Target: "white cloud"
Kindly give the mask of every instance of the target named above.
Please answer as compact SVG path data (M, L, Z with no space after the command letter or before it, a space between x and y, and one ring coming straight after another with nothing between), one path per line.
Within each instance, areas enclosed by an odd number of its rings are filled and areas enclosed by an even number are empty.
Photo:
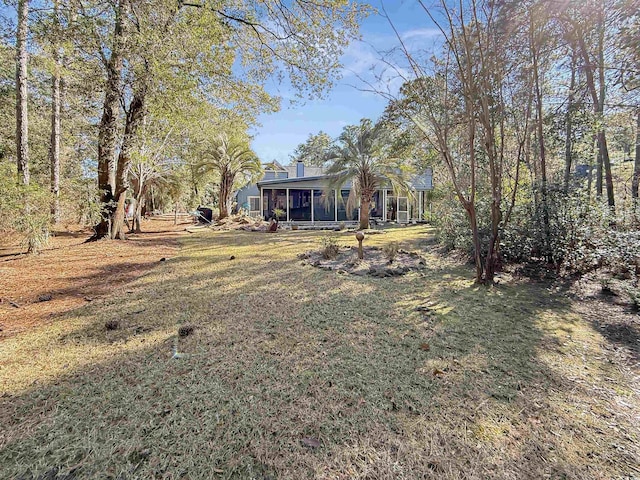
M423 28L419 29L412 29L405 32L400 35L403 41L409 40L420 39L431 39L437 37L441 35L441 31L436 28Z
M345 51L342 58L342 62L344 66L342 72L342 77L357 76L364 74L374 68L380 62L377 54L371 46L363 42L359 41L350 44Z
M353 42L347 49L342 59L344 66L342 73L345 83L353 86L360 90L365 96L378 94L395 95L402 84L411 76L409 71L398 64L404 56L400 54L396 59L401 50L390 41L385 46L386 50L391 46L391 50L385 51L365 42Z

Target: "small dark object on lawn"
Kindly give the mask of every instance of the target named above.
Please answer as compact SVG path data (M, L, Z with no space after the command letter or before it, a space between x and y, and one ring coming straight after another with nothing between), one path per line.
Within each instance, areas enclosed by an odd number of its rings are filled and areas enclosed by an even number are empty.
M93 300L93 298L91 297L84 297L84 300L88 302L94 301Z
M433 370L433 375L436 376L441 376L445 374L445 372L437 368Z
M162 262L166 261L166 258L164 257L160 259L160 262Z
M20 305L15 302L11 301L8 303L15 308L20 308Z
M231 255L229 259L229 260L233 260L237 258L233 255Z
M423 343L420 345L420 349L424 351L429 351L430 349L430 347L428 343Z
M190 335L194 331L194 327L190 325L186 325L179 328L178 333L180 337L186 337Z
M617 296L617 294L613 289L610 283L608 282L604 282L601 287L601 291L602 295L609 296Z
M321 446L320 441L314 438L304 438L300 441L306 446L312 448L317 448Z
M52 300L52 295L50 294L39 295L38 300L40 302L44 302Z
M105 322L105 326L106 330L115 330L119 328L119 324L118 320L110 320Z

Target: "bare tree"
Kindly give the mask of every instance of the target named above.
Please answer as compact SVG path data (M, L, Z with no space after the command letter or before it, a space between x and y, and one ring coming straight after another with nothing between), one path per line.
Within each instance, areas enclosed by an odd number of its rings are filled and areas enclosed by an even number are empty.
M511 164L518 166L522 156L524 138L507 138L506 122L508 115L504 98L510 94L507 88L508 77L516 68L504 54L504 33L498 22L498 13L493 2L478 0L461 3L454 9L444 0L439 3L444 21L437 19L421 0L421 4L431 21L440 29L444 40L441 59L433 65L433 73L429 74L425 65L420 63L404 44L400 35L396 32L404 54L416 79L404 85L402 106L424 137L438 153L448 172L455 194L466 213L473 239L476 283L491 283L501 263L499 248L500 234L510 214L504 215L502 202L506 168ZM489 219L481 219L488 224L488 238L483 241L478 210L478 192L480 185L489 203ZM516 189L518 177L511 188Z
M615 209L615 203L611 165L604 123L604 112L607 83L605 68L605 52L607 37L607 5L605 0L597 0L586 5L585 12L573 12L578 14L574 19L567 15L562 16L563 21L571 26L573 35L582 59L587 88L590 95L597 124L597 131L596 135L598 150L596 189L597 195L602 195L602 174L604 169L604 178L606 187L608 204L611 209ZM594 7L596 11L596 21L592 24L591 17Z

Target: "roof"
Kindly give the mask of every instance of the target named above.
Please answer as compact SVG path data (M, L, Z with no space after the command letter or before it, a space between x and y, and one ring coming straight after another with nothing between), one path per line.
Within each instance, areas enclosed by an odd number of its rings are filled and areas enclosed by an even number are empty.
M304 169L304 178L315 177L325 175L326 169L322 167L306 166L305 164ZM289 174L289 178L297 177L297 164L289 165L283 167Z
M304 167L304 177L296 177L297 171L297 164L282 167L284 172L286 172L287 178L277 178L263 179L257 182L257 187L286 188L314 188L323 189L328 187L328 181L332 176L326 174L326 169L322 167ZM432 170L428 167L423 175L416 175L411 178L410 183L414 190L428 190L432 189ZM351 181L346 181L342 188L345 189L351 189Z
M309 176L293 178L280 179L264 180L257 182L258 187L276 184L292 184L310 181L310 182L325 183L331 177L327 175L317 175L315 176Z

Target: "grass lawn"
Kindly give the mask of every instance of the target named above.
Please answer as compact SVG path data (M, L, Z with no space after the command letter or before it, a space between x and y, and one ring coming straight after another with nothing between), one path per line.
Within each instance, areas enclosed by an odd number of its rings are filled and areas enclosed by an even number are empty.
M473 286L471 269L426 253L427 269L400 277L384 278L356 277L302 265L296 254L320 247L322 238L333 233L296 231L273 234L241 232L203 232L183 238L180 252L139 279L54 321L0 342L0 478L35 478L58 467L58 478L143 479L307 479L436 479L537 478L600 479L640 477L640 405L637 349L613 343L576 310L573 299L548 285L513 281L489 288ZM409 227L366 238L366 245L380 245L395 240L409 250L423 250L432 235L426 227ZM193 334L183 338L176 335L181 325L194 325ZM340 243L356 243L351 235L339 234ZM118 320L119 329L104 329L109 320Z

